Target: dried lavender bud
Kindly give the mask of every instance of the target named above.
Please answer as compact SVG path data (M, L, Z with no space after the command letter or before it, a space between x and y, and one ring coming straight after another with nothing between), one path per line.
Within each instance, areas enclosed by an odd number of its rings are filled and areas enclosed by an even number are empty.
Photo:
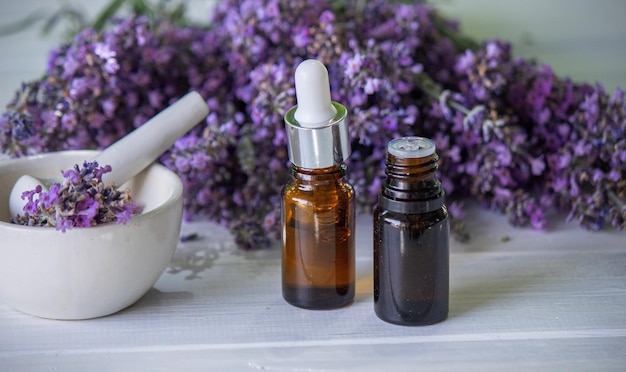
M112 222L125 224L131 220L134 214L140 213L142 208L132 201L129 190L119 191L114 184L105 185L102 181L102 175L112 171L110 166L99 167L97 162L89 162L85 161L82 167L75 165L73 169L66 170L61 172L65 180L63 183L54 183L47 192L39 185L33 190L23 191L21 198L27 201L23 209L24 213L10 218L9 222L29 226L44 226L55 227L63 232L74 227L89 227L105 223Z

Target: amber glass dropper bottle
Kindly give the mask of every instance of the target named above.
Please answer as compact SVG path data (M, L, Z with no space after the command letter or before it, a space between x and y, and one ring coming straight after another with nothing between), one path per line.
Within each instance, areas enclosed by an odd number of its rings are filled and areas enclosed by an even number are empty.
M306 60L297 67L295 75L297 105L285 113L285 120L293 181L282 189L282 288L284 300L295 306L308 309L332 309L344 306L353 301L355 289L354 191L351 185L342 178L346 172L344 161L350 154L350 143L345 119L347 112L343 105L331 101L328 74L324 65L317 60Z
M425 325L439 322L447 318L449 293L449 218L444 202L444 192L435 176L438 166L438 158L433 140L420 137L405 137L393 140L388 144L386 162L386 179L382 185L378 203L374 211L374 305L377 316L385 321L400 325Z

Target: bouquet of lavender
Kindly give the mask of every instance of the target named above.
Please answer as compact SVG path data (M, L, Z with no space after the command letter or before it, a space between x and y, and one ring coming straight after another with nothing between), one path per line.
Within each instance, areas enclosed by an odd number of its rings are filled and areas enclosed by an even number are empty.
M453 20L447 20L423 3L404 4L382 1L224 0L218 4L208 25L179 24L166 17L132 17L112 19L103 32L86 29L52 52L43 78L23 85L0 119L0 150L13 156L64 149L105 147L190 90L198 90L207 100L212 112L203 124L178 141L160 160L183 178L186 218L208 218L229 227L242 247L260 247L278 232L279 190L289 177L282 114L295 103L292 77L296 64L307 58L316 58L328 67L334 100L344 103L351 113L349 125L353 148L349 177L362 210L369 211L374 203L381 183L386 143L397 136L418 135L435 139L441 159L440 177L446 190L457 236L463 240L461 199L471 197L507 215L511 224L545 227L547 209L564 210L586 228L599 229L608 224L622 230L626 225L626 107L623 90L608 94L599 86L580 84L556 76L548 66L512 57L510 44L494 40L478 44L460 37Z

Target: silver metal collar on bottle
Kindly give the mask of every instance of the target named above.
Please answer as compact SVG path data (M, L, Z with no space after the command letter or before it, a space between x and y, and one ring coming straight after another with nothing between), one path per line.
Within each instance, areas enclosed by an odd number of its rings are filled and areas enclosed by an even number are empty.
M316 128L312 128L302 127L294 117L297 105L288 110L284 117L287 135L289 159L297 167L309 169L321 169L341 164L350 156L351 149L346 120L347 112L346 108L342 105L336 102L332 102L337 112L335 116L326 125Z

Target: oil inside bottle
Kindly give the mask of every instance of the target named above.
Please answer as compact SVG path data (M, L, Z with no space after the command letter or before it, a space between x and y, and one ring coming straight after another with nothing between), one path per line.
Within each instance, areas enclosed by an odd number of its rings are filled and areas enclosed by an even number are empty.
M286 186L283 191L284 230L283 235L283 297L292 305L309 309L330 309L345 306L353 301L355 288L354 247L354 202L352 187L341 179L346 167L336 167L318 170L305 170L293 167L294 182Z

